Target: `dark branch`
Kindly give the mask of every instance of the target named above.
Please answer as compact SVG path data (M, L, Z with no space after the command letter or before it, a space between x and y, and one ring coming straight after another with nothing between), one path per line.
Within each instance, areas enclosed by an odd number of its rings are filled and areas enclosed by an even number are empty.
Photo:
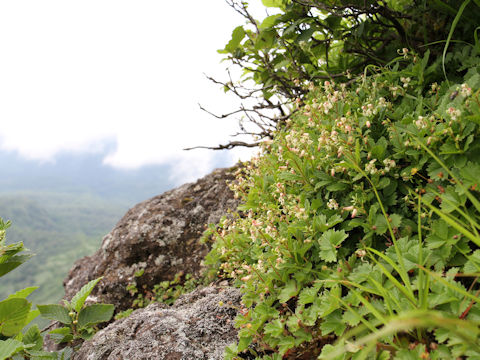
M232 141L227 144L223 145L219 145L215 147L202 146L198 146L182 149L187 151L195 149L200 149L219 150L229 150L234 148L235 147L248 147L250 148L259 146L262 142L253 143L249 143L241 141Z

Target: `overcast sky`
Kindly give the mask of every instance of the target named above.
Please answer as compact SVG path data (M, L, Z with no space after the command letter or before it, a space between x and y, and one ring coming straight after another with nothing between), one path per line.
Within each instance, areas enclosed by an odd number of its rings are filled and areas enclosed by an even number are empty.
M229 141L229 135L237 131L235 120L217 120L198 109L198 102L218 113L231 110L235 107L233 98L224 95L221 89L205 79L203 73L223 78L225 65L220 63L221 57L215 50L223 47L230 37L233 28L244 22L223 0L193 0L171 1L149 0L84 0L80 1L58 0L17 0L0 2L0 124L0 149L16 151L25 157L54 162L55 155L63 151L101 151L109 143L116 142L118 149L106 156L105 163L116 167L133 168L149 164L175 161L187 179L202 175L211 169L216 153L207 151L183 152L181 148L198 145L215 145ZM228 154L232 165L241 154L237 151ZM261 0L252 0L253 5L260 7Z

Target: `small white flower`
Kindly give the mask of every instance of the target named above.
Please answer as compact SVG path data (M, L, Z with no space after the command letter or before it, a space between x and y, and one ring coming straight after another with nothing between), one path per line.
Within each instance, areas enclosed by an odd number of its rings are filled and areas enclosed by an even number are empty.
M329 199L328 204L327 202L327 206L330 210L331 209L337 210L339 206L337 202L333 199Z

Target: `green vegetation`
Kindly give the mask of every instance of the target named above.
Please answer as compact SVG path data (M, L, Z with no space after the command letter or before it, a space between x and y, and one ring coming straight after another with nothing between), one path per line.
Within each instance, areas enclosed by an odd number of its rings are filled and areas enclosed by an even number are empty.
M136 282L130 283L126 288L132 296L136 297L132 304L132 308L126 310L115 315L115 319L119 319L127 317L132 313L135 308L143 308L154 302L159 302L169 305L173 305L176 300L182 295L190 292L200 285L206 285L207 279L204 277L197 278L190 274L186 274L183 272L178 272L172 281L163 281L150 288L144 285L143 289L138 289ZM137 278L143 275L143 270L134 273Z
M240 342L227 348L226 359L432 359L480 359L480 313L478 277L480 273L480 127L480 46L476 16L480 9L479 1L436 1L414 4L404 1L358 2L263 0L264 5L277 7L279 13L259 23L248 17L250 24L235 30L225 53L262 87L265 102L274 95L288 103L288 91L296 91L289 115L274 123L272 131L264 135L263 152L242 170L231 187L244 201L237 219L226 219L206 234L213 239L213 247L207 258L212 274L230 280L243 291L243 304L236 321ZM245 2L230 2L248 15ZM392 41L375 40L385 36ZM250 65L239 63L248 58Z
M38 305L36 310L32 310L32 303L26 299L38 287L30 287L16 292L0 302L0 360L11 359L19 360L24 359L43 359L62 360L71 358L72 350L69 346L58 352L43 352L43 337L37 325L28 327L37 316L41 315L50 320L56 320L69 326L51 331L52 336L62 336L58 341L70 344L79 339L89 339L95 332L94 324L110 320L113 314L114 309L113 305L95 304L84 306L86 299L100 279L97 279L86 285L72 298L71 302L65 301L65 307L58 305ZM9 245L6 244L6 229L10 226L10 222L5 222L0 217L0 277L12 271L29 259L29 255L19 254L26 250L21 242L14 243Z
M23 265L21 271L13 272L2 278L0 289L0 299L22 288L34 285L40 287L32 296L32 300L38 303L54 303L59 301L63 295L62 281L75 260L95 252L100 245L102 237L110 231L128 207L128 203L119 201L115 202L92 195L86 194L32 193L23 192L18 194L0 195L0 208L2 212L2 217L12 220L15 225L9 230L9 239L13 242L25 242L34 255L30 261Z
M55 329L49 332L51 338L58 343L73 343L78 340L88 340L94 335L97 329L93 327L99 323L108 321L112 318L114 310L114 305L108 304L95 304L85 305L85 302L93 289L101 279L99 278L91 281L82 287L76 295L72 298L70 302L63 300L64 306L56 304L44 305L36 305L39 311L41 316L50 320L57 321L66 326Z

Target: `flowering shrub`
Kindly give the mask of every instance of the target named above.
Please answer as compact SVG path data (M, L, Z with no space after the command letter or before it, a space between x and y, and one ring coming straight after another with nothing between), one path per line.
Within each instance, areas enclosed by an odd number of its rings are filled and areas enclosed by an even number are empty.
M264 143L262 154L240 171L232 188L245 202L240 208L243 216L225 220L209 234L215 242L207 261L220 277L229 279L243 290L243 306L235 323L240 329L238 343L227 348L226 358L297 359L421 358L443 359L480 357L480 310L477 279L480 267L480 203L478 182L480 178L480 60L473 49L450 55L459 63L462 77L456 84L432 82L441 71L441 59L435 60L404 50L389 68L367 67L363 76L347 84L326 81L320 86L311 86L306 99L297 102L298 111L276 135L273 140Z

